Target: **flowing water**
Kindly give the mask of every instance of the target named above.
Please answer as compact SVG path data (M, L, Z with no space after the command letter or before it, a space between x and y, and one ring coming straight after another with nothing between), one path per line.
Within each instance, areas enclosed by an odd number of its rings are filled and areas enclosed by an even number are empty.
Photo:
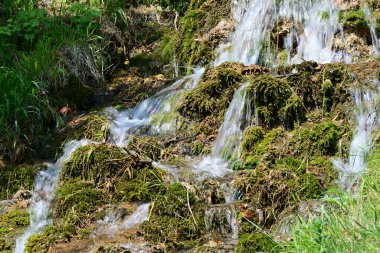
M240 157L240 148L239 148L242 138L243 131L242 124L248 120L251 116L250 104L247 101L245 90L249 84L249 81L240 87L235 93L227 111L222 125L219 130L219 132L212 149L212 154L204 158L198 163L194 165L195 171L207 177L222 177L231 172L231 171L228 167L228 160Z
M368 25L369 25L371 36L373 48L373 50L376 56L379 56L380 54L380 45L379 38L378 38L374 23L373 22L372 15L372 11L368 8L364 8L364 11Z
M288 57L288 63L297 63L307 60L311 60L323 63L335 61L350 61L350 57L346 53L333 50L333 42L334 38L342 29L339 23L339 10L334 0L322 0L318 1L310 0L284 0L280 1L274 0L241 0L235 5L234 16L238 23L235 32L230 36L229 43L222 45L219 49L219 54L214 64L218 65L226 61L235 61L240 62L246 65L261 63L265 64L271 62L275 59L273 50L282 47L286 49ZM270 39L272 29L281 21L287 23L287 36L279 41L284 45L278 45Z
M341 159L334 159L333 162L335 166L340 171L339 182L342 187L349 190L360 180L360 176L367 171L366 163L366 159L373 145L373 140L372 135L374 131L378 126L379 122L378 107L379 103L378 100L380 93L380 81L376 79L372 81L374 88L367 88L364 92L362 88L354 89L352 93L356 108L355 110L355 114L357 125L351 144L348 162L345 162Z
M148 128L153 115L163 110L170 111L171 107L170 103L165 104L164 109L163 107L164 103L176 95L181 94L186 91L195 88L198 84L203 73L204 69L200 69L195 74L187 76L175 82L170 86L166 88L154 95L139 103L135 108L119 111L114 108L107 108L105 112L111 122L110 133L111 133L110 142L119 147L123 147L127 146L132 134L138 134L138 130L146 133L147 129L141 129L144 127ZM163 126L164 129L170 128L171 124L168 126ZM159 132L159 128L154 129Z
M36 233L41 232L45 227L51 223L49 216L50 214L50 206L54 198L54 194L53 193L56 187L58 181L60 169L62 168L64 163L76 149L94 142L85 139L80 141L71 141L65 145L63 155L59 158L55 164L49 165L47 170L39 172L35 180L34 190L32 193L31 204L29 208L30 220L30 224L22 236L18 238L16 242L15 253L23 253L25 248L26 243L29 237Z

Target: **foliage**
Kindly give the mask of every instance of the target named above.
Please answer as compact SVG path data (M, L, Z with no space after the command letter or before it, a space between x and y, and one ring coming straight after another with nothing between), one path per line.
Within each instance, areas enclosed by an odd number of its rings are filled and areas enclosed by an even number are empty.
M313 219L309 222L304 220L293 226L293 240L285 245L289 246L286 252L377 252L379 245L379 230L378 209L376 208L380 203L378 192L379 176L378 168L380 164L380 157L379 146L373 150L368 162L368 165L370 170L369 174L365 175L356 190L361 191L354 195L347 193L338 193L331 192L326 199L326 204L321 207L321 214Z
M0 214L0 252L5 252L3 253L12 252L16 239L29 224L29 214L26 210L17 209L11 210Z
M33 166L9 166L11 165L1 168L0 179L0 185L2 186L0 190L0 200L10 199L18 190L23 189L28 190L32 190L34 183L34 179L39 169Z
M249 234L245 234L241 235L238 242L237 247L235 252L237 253L256 252L277 252L274 248L278 245L273 240L273 239L266 235L261 233L257 233Z

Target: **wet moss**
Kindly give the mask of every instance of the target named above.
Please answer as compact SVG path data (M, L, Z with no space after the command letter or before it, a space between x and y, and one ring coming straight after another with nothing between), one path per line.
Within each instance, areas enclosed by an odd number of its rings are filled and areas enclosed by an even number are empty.
M207 131L207 127L210 128L209 132L214 132L220 125L221 120L225 113L234 94L235 90L244 79L238 70L241 65L237 64L226 63L216 68L211 69L206 72L197 88L184 94L183 98L182 98L177 111L184 117L195 122L199 123L199 129L197 130L203 131L203 130Z
M58 188L56 200L54 204L54 215L58 218L62 218L71 224L78 225L76 224L83 223L87 220L91 220L95 218L95 213L98 207L107 202L107 198L103 192L95 188L92 182L84 181L70 181L63 184Z
M0 214L0 252L11 252L14 247L17 238L29 224L30 220L29 213L24 209L14 209L16 210L11 210L4 213Z
M146 137L133 137L131 141L130 141L128 145L128 149L136 150L142 155L155 161L156 161L160 160L163 147L162 146L156 138L148 136L144 136Z
M40 169L34 166L28 165L22 166L24 165L11 166L13 165L8 165L0 169L0 186L1 184L0 193L0 200L10 199L17 191L21 189L30 190L34 187L34 181L35 177Z
M61 227L50 225L43 230L43 232L38 233L31 236L28 240L25 247L25 252L34 253L49 252L50 248L54 243L61 242L69 242L75 233L75 226L67 226Z
M285 209L290 206L297 205L298 201L317 198L322 196L324 189L321 181L312 173L308 171L305 163L299 160L290 158L285 158L278 161L273 165L269 167L258 167L254 170L241 172L237 179L237 184L239 189L243 194L243 201L249 203L255 206L257 210L261 210L263 217L255 217L253 221L265 227L270 227L276 220L279 214Z
M115 186L115 192L114 201L129 201L148 202L155 199L157 195L163 194L166 189L167 182L164 178L166 174L161 170L156 168L148 169L141 169L135 178L131 179L127 176L119 179Z
M265 75L255 78L247 88L247 93L252 100L251 104L255 123L266 128L271 128L282 125L287 128L292 128L297 120L298 121L303 120L304 109L302 103L297 95L292 90L286 81L270 76Z
M61 131L62 138L66 141L85 139L89 139L98 142L106 141L109 136L109 125L108 121L105 116L101 115L97 113L91 113L84 116L82 115L68 123L68 125L64 128Z
M111 145L103 144L95 144L82 147L75 151L67 161L64 166L61 172L61 180L65 181L78 178L79 179L93 182L96 187L103 187L107 179L114 179L123 175L123 174L127 174L131 177L138 169L144 167L144 164L137 155L130 153Z
M250 234L244 234L240 236L235 252L237 253L256 252L279 252L275 249L278 245L273 239L266 235L258 232Z
M339 22L343 24L343 28L346 30L357 33L362 34L364 33L367 34L369 33L369 28L368 24L366 20L364 11L360 9L360 10L345 11L341 11L339 17Z
M143 223L142 226L146 240L156 243L162 243L170 249L179 249L185 247L183 246L194 244L200 237L205 228L203 219L204 213L204 204L197 197L194 193L187 189L179 183L175 183L170 186L169 187L164 195L159 195L152 205L151 216L149 221Z

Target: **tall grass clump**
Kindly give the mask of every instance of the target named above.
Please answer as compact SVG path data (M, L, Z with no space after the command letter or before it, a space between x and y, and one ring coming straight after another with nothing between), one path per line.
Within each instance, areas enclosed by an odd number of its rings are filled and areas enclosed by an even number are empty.
M328 198L324 206L321 210L321 214L309 221L301 220L298 224L293 227L293 239L288 245L286 252L309 252L307 253L320 252L328 253L333 252L365 252L367 253L380 251L380 179L380 146L373 149L368 161L369 174L364 175L357 194L342 193Z

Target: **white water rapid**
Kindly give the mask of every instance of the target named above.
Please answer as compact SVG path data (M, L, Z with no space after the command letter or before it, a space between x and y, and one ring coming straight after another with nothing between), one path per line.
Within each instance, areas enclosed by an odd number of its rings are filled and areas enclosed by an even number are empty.
M346 163L341 159L334 159L333 162L335 166L340 171L339 180L340 185L345 189L349 190L359 181L362 174L367 172L366 159L373 145L373 138L372 134L379 124L379 119L378 110L380 90L380 81L376 79L372 81L374 87L364 91L362 88L353 89L352 96L355 103L355 115L357 123L350 149L348 162Z
M61 169L64 163L70 156L74 152L81 147L93 143L92 141L84 139L80 141L71 141L65 145L63 155L57 160L55 164L50 164L47 170L39 172L35 180L34 189L32 193L31 203L29 207L30 221L30 225L22 235L16 241L15 253L24 253L26 243L30 236L41 231L52 222L49 217L50 213L50 206L54 198L54 194L53 193L56 187L58 181L60 169Z

